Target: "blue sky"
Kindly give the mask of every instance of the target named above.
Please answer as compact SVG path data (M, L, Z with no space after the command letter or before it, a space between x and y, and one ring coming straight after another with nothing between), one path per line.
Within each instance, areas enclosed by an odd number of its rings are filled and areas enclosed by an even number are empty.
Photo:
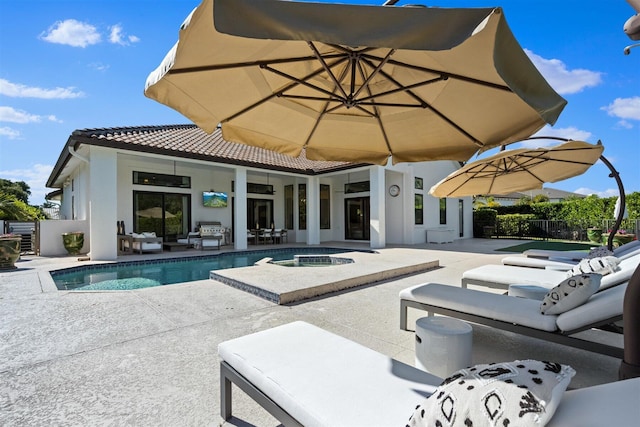
M143 89L147 75L154 70L177 39L179 26L191 10L199 4L198 0L164 0L38 1L0 0L0 178L27 182L31 188L30 204L41 204L48 190L44 185L69 135L76 129L190 123L182 115L143 96ZM604 155L619 172L627 193L640 190L640 46L625 56L622 49L633 42L622 31L623 23L636 12L625 0L506 0L500 1L442 0L437 3L409 0L397 4L424 4L443 7L502 7L513 33L551 85L569 102L554 128L543 129L542 134L585 140L592 143L601 140L605 147ZM586 194L594 193L604 197L618 195L617 187L604 163L599 162L583 175L549 185L553 188ZM358 3L379 4L373 0ZM495 154L494 149L481 156Z

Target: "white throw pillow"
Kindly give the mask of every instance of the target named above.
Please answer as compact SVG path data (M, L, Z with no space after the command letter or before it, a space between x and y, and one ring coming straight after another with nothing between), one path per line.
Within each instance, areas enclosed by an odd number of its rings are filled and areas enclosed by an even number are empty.
M156 233L154 232L143 232L142 235L143 237L148 238L154 238L156 237Z
M503 363L478 365L458 371L444 381L427 400L416 408L407 426L478 427L516 426L521 427L545 425L553 415L563 395L575 372L570 366L550 362L529 360Z
M573 276L564 280L545 295L540 307L540 312L547 315L558 314L568 311L583 304L599 289L602 276L599 274L592 273Z
M587 259L598 258L602 257L613 256L614 252L610 250L605 246L600 246L591 249L588 254L585 258Z
M577 275L591 273L595 273L605 275L613 272L616 270L620 260L613 256L606 256L597 258L585 259L581 260L577 265L567 272L567 277L571 277Z

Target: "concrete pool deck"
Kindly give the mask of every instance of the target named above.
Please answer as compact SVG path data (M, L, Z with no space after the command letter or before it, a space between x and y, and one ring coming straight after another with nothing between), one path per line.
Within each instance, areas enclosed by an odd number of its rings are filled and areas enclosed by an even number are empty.
M427 260L438 260L439 268L364 285L289 304L279 305L212 280L208 280L130 291L86 292L57 291L47 271L81 264L76 257L48 258L26 256L18 262L19 270L0 273L0 425L14 426L91 425L180 426L277 426L278 422L239 390L234 390L234 419L224 424L219 416L219 380L217 346L222 341L296 320L303 320L348 338L405 363L414 364L415 337L413 333L399 330L399 291L415 284L433 281L459 287L462 271L481 265L498 262L509 253L494 251L523 241L470 239L447 244L427 244L410 247ZM577 372L569 387L576 388L616 381L620 360L473 324L473 364L532 358L570 364ZM122 257L121 260L147 259L177 256L173 253ZM365 245L337 243L325 246L366 249ZM411 309L410 324L424 314ZM298 280L298 275L290 275L292 281ZM389 248L389 253L402 248Z

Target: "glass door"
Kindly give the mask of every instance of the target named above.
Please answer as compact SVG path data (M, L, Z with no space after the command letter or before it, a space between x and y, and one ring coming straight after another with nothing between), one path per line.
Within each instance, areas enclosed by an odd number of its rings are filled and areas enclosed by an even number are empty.
M370 240L370 230L369 223L370 216L369 197L364 197L362 198L351 198L345 199L345 239L350 240Z
M247 199L247 224L250 229L259 228L271 228L271 224L274 223L273 212L273 200L267 199Z
M191 196L187 194L164 193L148 192L140 192L136 191L134 194L134 232L138 233L147 232L155 232L157 236L162 237L167 241L174 241L179 234L186 234L190 228L190 216Z

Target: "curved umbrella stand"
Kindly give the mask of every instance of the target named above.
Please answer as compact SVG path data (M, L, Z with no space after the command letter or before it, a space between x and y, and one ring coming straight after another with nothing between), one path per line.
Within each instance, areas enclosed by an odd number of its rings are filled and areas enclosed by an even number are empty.
M620 380L631 378L640 377L640 264L630 279L626 289L623 304L623 317L624 355L619 369L618 376ZM625 206L625 195L623 185L618 172L613 166L602 154L599 159L609 168L611 172L609 176L615 179L619 189L621 207ZM613 237L619 228L624 216L624 208L621 208L619 212L614 225L608 239L608 250L612 249ZM556 137L531 137L530 139L553 139L557 140L568 141L567 139Z

